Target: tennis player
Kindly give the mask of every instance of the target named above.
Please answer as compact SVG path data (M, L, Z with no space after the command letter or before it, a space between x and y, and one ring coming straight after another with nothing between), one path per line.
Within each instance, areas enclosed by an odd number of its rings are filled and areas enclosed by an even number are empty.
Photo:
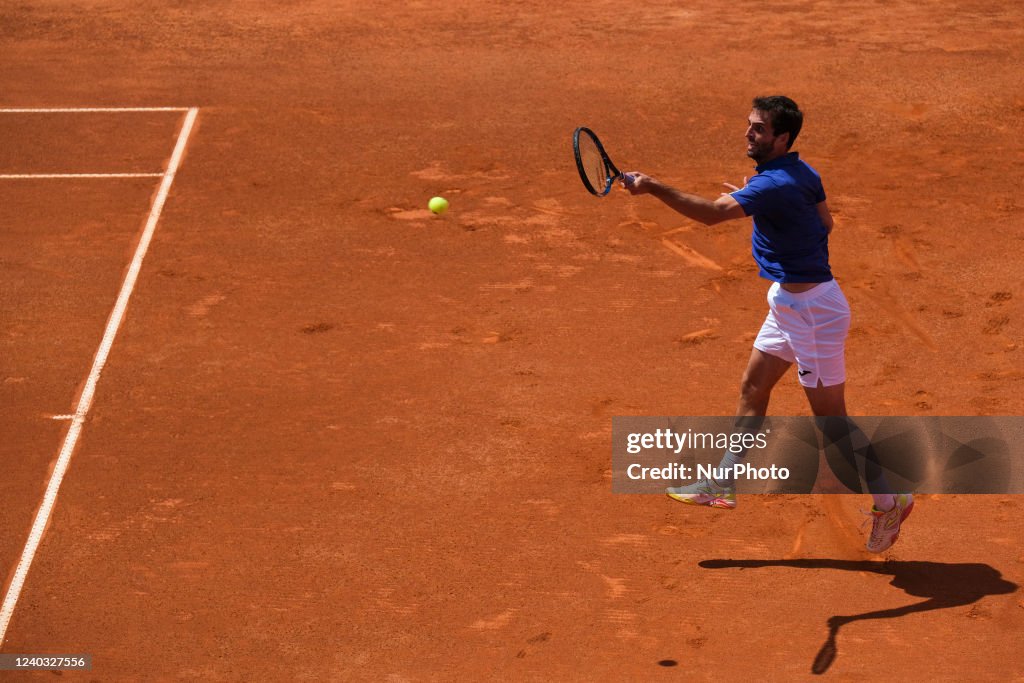
M761 277L771 281L767 296L769 311L754 344L741 384L737 417L765 416L773 388L791 366L796 365L798 377L815 416L846 416L845 393L845 344L850 322L850 307L832 274L829 262L828 239L834 225L819 174L791 149L801 129L803 116L796 103L785 95L754 98L746 129L747 154L756 164L756 174L741 188L726 184L731 191L713 201L680 191L640 172L625 173L620 184L633 195L651 194L679 213L707 225L749 216L753 218L752 253ZM866 547L873 552L883 552L898 539L902 523L913 509L913 497L909 494L893 494L883 485L873 487L870 478L868 484L873 496L873 525ZM729 509L736 507L735 478L703 480L667 491L671 498L689 504ZM725 453L719 469L729 472L747 453Z

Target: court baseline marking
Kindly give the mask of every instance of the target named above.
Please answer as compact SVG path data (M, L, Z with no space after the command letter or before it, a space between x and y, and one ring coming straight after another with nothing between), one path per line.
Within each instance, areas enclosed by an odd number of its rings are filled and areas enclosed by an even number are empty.
M191 108L185 107L93 107L91 108L0 108L0 113L108 113L131 112L182 112L191 111Z
M0 174L0 179L6 179L10 180L19 179L68 179L91 178L134 178L157 177L163 177L165 173L66 173L62 174Z
M144 259L182 158L199 109L194 108L93 108L71 109L0 109L0 113L131 112L175 111L186 112L172 155L164 173L155 175L163 178L153 200L147 221L113 308L65 438L49 481L12 579L0 608L0 647L2 647L8 627L29 571L47 526L62 482L70 462L72 454L92 404L98 382L121 324ZM43 174L48 176L67 177L56 174Z

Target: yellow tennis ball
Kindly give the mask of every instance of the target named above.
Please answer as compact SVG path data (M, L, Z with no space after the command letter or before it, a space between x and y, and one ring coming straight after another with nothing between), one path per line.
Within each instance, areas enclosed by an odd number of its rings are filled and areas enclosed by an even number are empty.
M434 214L443 214L449 208L449 202L442 197L435 196L429 200L428 207Z

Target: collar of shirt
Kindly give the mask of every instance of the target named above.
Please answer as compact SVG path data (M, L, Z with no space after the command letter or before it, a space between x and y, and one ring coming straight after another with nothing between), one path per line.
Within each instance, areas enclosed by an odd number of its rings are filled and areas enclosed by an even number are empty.
M774 160L764 164L756 166L755 170L760 173L766 170L781 168L795 163L799 161L799 152L790 152Z

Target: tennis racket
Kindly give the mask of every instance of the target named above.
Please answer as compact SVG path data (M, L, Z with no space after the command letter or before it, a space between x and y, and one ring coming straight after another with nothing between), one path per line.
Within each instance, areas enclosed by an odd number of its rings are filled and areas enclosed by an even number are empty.
M575 130L573 137L573 143L576 165L582 181L587 190L596 196L604 196L608 194L616 180L621 179L623 175L610 159L603 146L595 134L589 129L585 127L580 127Z

